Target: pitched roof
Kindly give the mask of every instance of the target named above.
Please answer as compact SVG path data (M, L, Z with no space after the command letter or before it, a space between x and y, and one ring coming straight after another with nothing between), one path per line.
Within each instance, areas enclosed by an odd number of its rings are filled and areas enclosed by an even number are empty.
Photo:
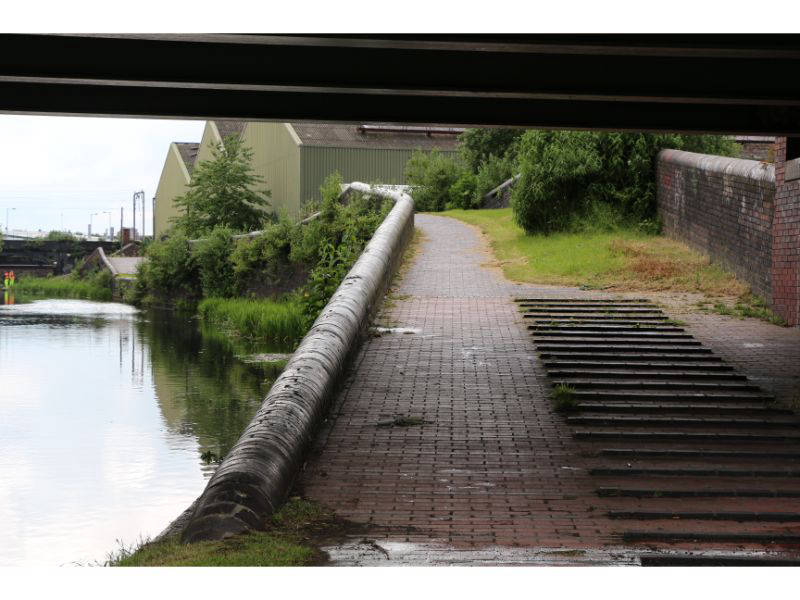
M191 175L197 155L199 147L199 143L188 143L174 142L182 159L190 175Z
M231 135L236 135L241 134L248 121L244 120L214 120L220 135L224 139Z
M457 149L458 135L464 128L432 126L404 126L376 123L363 125L322 123L292 122L291 125L303 144L309 146L380 149L427 150L439 149L445 151L453 151Z

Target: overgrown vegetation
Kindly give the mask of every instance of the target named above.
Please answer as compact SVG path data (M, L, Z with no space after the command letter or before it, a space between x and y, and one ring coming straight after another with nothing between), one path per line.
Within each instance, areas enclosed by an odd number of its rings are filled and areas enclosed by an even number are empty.
M214 227L199 241L192 243L183 231L175 230L167 239L153 242L147 250L148 259L139 269L132 300L139 305L194 307L201 303L200 316L202 320L221 324L244 336L267 335L284 338L299 339L327 302L391 208L391 201L352 193L345 204L340 202L341 178L336 172L322 184L322 202L305 208L308 213L319 213L315 219L302 223L283 218L265 224L259 235L236 238L231 227Z
M287 346L293 346L301 339L307 328L307 318L300 303L292 299L277 301L267 299L219 298L202 299L197 308L198 317L205 323L219 328L247 341L256 341Z
M75 270L72 275L49 277L34 277L28 276L20 277L16 283L15 290L21 296L28 296L46 298L68 298L98 301L112 301L112 291L113 277L109 271L102 269L89 274L84 277L79 276Z
M741 319L748 318L756 318L776 325L783 326L787 325L786 321L767 307L766 303L763 299L748 292L739 296L732 306L722 301L700 301L697 305L700 310L704 312L712 312L723 315L733 316Z
M672 148L717 155L736 155L740 149L736 143L723 136L604 132L530 131L502 129L469 129L460 136L459 156L454 157L436 152L413 154L406 167L406 180L415 187L413 194L418 211L480 208L485 194L517 173L521 176L512 189L511 202L516 222L528 233L545 233L576 230L588 223L596 230L600 227L593 219L599 214L604 216L602 223L607 225L633 227L652 232L657 232L655 160L660 149Z
M567 384L563 383L559 383L552 388L551 397L554 408L557 412L570 412L576 410L578 405L578 400L574 395L575 389Z
M604 222L602 212L595 218L596 230L590 223L572 232L527 235L514 221L510 208L475 211L456 210L443 213L480 228L487 236L499 265L509 279L522 282L576 286L594 289L606 289L698 292L713 296L739 296L748 289L734 277L682 243L644 232L640 228Z
M225 138L222 143L214 145L211 150L212 160L202 161L194 168L187 192L175 199L175 204L180 210L180 215L172 219L174 227L190 238L197 238L208 235L214 228L224 228L239 232L259 230L269 217L268 211L270 191L265 189L257 190L256 186L264 183L263 178L254 174L251 166L252 150L245 146L241 136L232 135Z
M620 215L617 220L624 223L642 223L655 231L656 205L656 156L661 149L672 148L717 155L735 155L740 148L732 141L722 136L690 136L674 134L599 132L529 131L521 136L515 165L521 175L512 190L511 203L516 221L527 233L561 231L567 230L573 217L595 209L598 204L611 208Z
M288 501L281 510L272 517L265 532L253 532L214 542L201 542L193 544L183 544L176 538L153 543L143 543L137 548L122 548L108 559L107 565L112 566L302 566L322 562L322 553L308 543L309 538L323 532L334 520L333 515L315 503L297 498Z

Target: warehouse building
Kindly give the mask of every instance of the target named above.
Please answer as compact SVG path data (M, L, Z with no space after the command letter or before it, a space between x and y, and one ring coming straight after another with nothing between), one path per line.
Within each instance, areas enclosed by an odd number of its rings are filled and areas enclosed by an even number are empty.
M229 135L241 135L245 145L253 151L252 165L254 173L265 179L263 186L271 191L270 203L274 211L295 217L305 202L319 199L319 187L327 176L338 170L345 181L359 181L398 184L405 183L404 173L405 165L414 150L432 151L436 149L448 155L457 151L457 137L464 129L447 127L401 126L378 124L342 124L223 121L207 121L200 144L172 142L169 148L155 198L153 230L158 237L170 227L170 219L179 213L173 199L186 192L195 165L210 159L213 147Z

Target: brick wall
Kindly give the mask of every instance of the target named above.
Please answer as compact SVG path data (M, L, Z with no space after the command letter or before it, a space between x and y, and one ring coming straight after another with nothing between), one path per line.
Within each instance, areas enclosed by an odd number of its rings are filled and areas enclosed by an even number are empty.
M665 235L682 241L702 252L749 284L755 293L768 301L772 300L773 244L773 218L776 186L775 167L758 161L705 155L675 150L664 150L658 155L657 172L658 211L663 223Z
M776 185L775 208L773 227L771 272L773 295L772 302L774 310L783 316L790 325L797 326L800 322L800 179L786 180L786 137L777 139L775 155L775 173Z

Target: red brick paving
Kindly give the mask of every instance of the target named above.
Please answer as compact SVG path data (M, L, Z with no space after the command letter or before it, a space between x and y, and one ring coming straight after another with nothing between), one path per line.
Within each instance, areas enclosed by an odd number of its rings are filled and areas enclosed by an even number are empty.
M339 517L370 526L370 538L401 542L441 544L454 550L495 546L594 548L619 544L619 525L603 516L606 509L616 504L628 507L639 501L609 501L594 494L599 482L587 473L588 460L579 454L587 447L572 438L572 429L551 409L546 378L512 297L523 295L575 297L599 295L570 288L523 286L505 281L497 270L481 265L491 259L482 240L472 228L449 218L417 214L416 225L428 238L395 292L400 299L385 311L378 324L415 328L416 334L392 333L370 338L363 346L335 403L298 486L304 495L335 510ZM753 370L764 387L788 395L796 384L800 332L749 320L742 326L719 328L720 316L712 315L677 316L689 322L688 330L749 376ZM379 427L377 423L399 416L417 416L431 423L409 427Z

